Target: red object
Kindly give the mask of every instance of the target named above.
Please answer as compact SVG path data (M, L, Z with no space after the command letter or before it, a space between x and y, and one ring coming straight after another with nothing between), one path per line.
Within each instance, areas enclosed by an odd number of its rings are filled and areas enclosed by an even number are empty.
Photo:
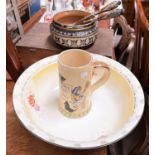
M101 20L99 23L99 27L101 28L105 28L109 29L110 24L109 26L109 20Z
M35 105L35 100L33 95L30 95L28 98L29 103L33 108Z
M99 10L99 0L83 0L83 4L85 8L89 7L90 6L94 6L95 11L96 10Z
M44 17L45 24L46 23L51 23L53 20L52 16L50 14L46 14Z

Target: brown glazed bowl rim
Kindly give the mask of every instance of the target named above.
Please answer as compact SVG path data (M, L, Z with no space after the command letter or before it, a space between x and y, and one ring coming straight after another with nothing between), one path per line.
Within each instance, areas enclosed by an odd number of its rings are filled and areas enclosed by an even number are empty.
M53 23L66 29L81 29L89 27L93 25L94 25L95 22L85 23L87 24L77 25L77 26L73 28L73 24L66 24L59 22L59 19L70 16L77 16L77 14L82 14L80 15L84 17L91 14L91 13L85 11L79 10L66 10L68 11L63 11L58 13L54 15L53 19Z
M53 25L54 28L64 31L67 31L76 32L74 31L78 32L76 31L82 31L94 28L96 25L96 23L94 23L91 25L86 26L78 27L75 28L62 26L58 24L53 22L52 24L51 22L51 27Z

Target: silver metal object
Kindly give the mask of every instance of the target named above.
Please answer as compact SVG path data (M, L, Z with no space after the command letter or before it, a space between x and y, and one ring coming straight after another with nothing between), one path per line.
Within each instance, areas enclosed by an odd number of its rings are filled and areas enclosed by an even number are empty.
M55 0L53 0L53 4L52 9L54 12L56 9L56 7Z
M76 22L75 25L82 24L80 23L85 23L85 19L86 20L93 18L93 17L98 15L104 12L107 12L117 8L121 3L121 1L114 1L104 6L103 7L102 9L91 15L85 17Z

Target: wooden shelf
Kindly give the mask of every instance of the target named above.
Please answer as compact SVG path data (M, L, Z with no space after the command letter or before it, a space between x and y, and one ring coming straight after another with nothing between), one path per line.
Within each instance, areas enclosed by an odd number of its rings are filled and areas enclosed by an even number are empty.
M18 3L18 7L20 7L24 5L25 3L29 3L31 1L29 0L19 0Z
M13 7L9 7L6 11L7 14L11 12L12 10L13 12Z
M7 28L9 32L18 28L16 21L15 23L16 23L14 27L12 29L12 26L8 26Z
M15 36L17 37L13 39L13 43L15 44L21 37L19 34L18 36Z
M9 31L9 34L12 39L13 44L17 43L18 40L22 37L23 33L23 29L19 15L17 5L17 1L15 0L10 0L10 4L9 2L6 7L7 17L7 28L6 26L8 33Z
M10 3L8 4L6 4L6 10L9 10L12 6L12 4Z
M25 23L24 23L23 27L25 33L26 32L37 22L35 21L38 21L44 13L45 12L45 8L42 8L35 14Z

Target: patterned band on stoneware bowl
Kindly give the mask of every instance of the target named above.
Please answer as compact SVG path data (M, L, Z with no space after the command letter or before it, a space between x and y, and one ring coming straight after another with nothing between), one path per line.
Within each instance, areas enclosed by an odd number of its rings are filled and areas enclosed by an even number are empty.
M81 149L96 148L108 145L121 139L130 133L136 126L142 117L144 108L144 95L140 84L136 78L128 69L112 59L102 56L93 54L93 59L96 60L102 61L108 65L112 71L109 79L104 86L96 90L92 95L92 106L90 112L82 118L74 119L65 117L58 109L59 89L59 83L57 63L57 55L49 57L39 61L26 69L16 82L13 93L13 106L18 118L28 131L29 131L34 135L49 143L63 147L77 149ZM99 70L96 71L94 81L104 73Z
M88 28L85 30L78 31L66 30L62 30L58 28L56 28L52 23L50 26L51 36L56 43L62 46L72 48L79 48L86 47L94 43L95 42L98 30L98 23L96 22L94 26L92 28Z

